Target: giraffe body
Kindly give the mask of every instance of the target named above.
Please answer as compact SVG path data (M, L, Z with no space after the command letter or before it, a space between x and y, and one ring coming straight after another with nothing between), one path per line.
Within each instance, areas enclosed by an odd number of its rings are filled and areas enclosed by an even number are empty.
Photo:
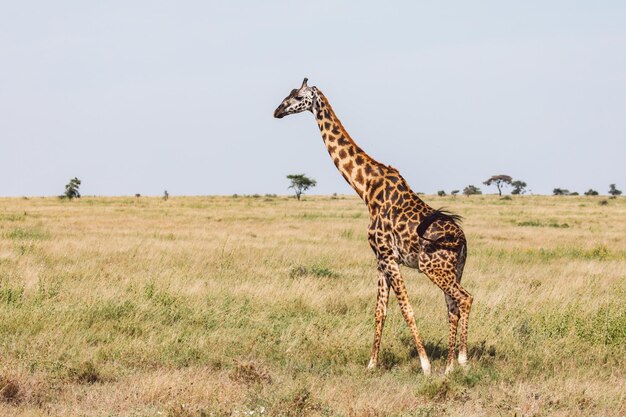
M472 297L460 284L467 253L465 236L459 224L459 217L431 207L421 200L395 168L377 162L363 151L352 139L336 116L326 97L315 87L308 87L306 78L300 89L294 89L275 111L274 116L278 118L308 110L313 113L331 159L346 181L352 186L368 207L370 220L368 231L368 241L377 259L378 267L378 286L375 319L375 333L371 356L368 368L377 366L381 338L386 316L390 289L394 291L404 318L410 330L418 352L424 374L430 374L431 366L415 323L414 313L408 297L399 265L416 268L425 275L444 292L450 328L446 374L453 369L456 346L457 328L460 322L460 344L458 362L464 366L467 360L467 330Z

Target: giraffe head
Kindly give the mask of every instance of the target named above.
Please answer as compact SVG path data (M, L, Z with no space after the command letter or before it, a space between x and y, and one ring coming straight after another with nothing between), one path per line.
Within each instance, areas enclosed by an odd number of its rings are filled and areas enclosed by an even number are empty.
M313 111L314 95L314 91L315 87L309 87L307 84L308 79L304 78L302 85L299 89L293 89L289 95L284 99L274 112L274 117L279 118L292 114L308 110Z

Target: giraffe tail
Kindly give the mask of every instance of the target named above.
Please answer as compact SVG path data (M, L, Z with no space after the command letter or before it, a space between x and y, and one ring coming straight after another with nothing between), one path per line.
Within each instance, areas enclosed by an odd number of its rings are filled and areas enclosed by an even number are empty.
M419 237L432 243L440 247L448 249L456 249L465 244L454 238L445 235L441 236L436 239L431 239L424 236L429 227L435 222L440 220L453 223L454 225L459 226L459 223L463 220L461 216L442 209L436 209L425 216L417 227L417 232Z

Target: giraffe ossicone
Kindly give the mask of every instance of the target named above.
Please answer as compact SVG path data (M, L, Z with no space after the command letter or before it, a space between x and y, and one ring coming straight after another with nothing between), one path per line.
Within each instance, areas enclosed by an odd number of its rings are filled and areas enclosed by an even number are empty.
M317 87L308 85L305 77L301 87L292 91L275 110L274 117L279 118L292 114L308 111L312 112L318 125L324 143L333 162L346 181L352 186L365 203L369 212L368 241L377 259L378 279L374 340L368 368L373 368L377 366L390 289L394 292L417 349L423 373L429 376L431 367L427 354L416 326L414 315L400 269L401 265L416 268L423 273L444 292L448 312L449 330L449 341L446 374L453 369L458 328L460 326L459 363L465 366L467 359L467 340L469 316L473 298L460 284L467 255L467 245L465 236L459 224L460 217L444 211L434 209L421 200L395 168L375 161L357 145L340 122L327 99Z

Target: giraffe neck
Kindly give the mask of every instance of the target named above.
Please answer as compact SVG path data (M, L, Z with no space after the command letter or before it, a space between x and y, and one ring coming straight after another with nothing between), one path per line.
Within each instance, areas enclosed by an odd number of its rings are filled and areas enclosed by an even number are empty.
M363 200L367 199L368 186L375 177L382 176L387 167L376 161L364 152L353 140L343 126L322 92L316 89L314 100L313 112L328 152L335 165L344 178Z

